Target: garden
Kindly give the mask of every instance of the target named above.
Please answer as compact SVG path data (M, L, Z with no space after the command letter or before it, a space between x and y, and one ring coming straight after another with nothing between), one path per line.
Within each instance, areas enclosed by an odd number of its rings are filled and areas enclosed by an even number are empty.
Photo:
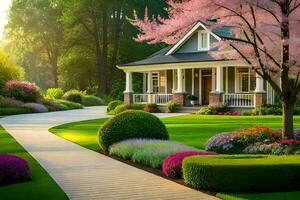
M300 147L298 138L299 130L295 131L296 140L282 140L280 128L281 124L281 116L244 116L200 115L194 114L168 118L161 120L151 114L141 111L134 111L130 110L121 113L110 119L102 119L71 123L52 128L50 131L59 136L83 146L111 157L177 182L202 191L207 191L223 199L282 199L282 195L287 199L294 199L300 192L296 192L299 187L298 180L300 163L298 154ZM295 126L300 128L299 117L295 115ZM275 172L281 176L274 176Z

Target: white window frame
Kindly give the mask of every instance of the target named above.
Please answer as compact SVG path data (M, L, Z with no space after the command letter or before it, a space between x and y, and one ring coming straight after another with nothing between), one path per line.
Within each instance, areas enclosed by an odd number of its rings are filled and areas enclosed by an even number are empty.
M198 51L207 51L209 50L210 42L210 34L205 30L202 30L198 31ZM206 48L202 48L203 44L202 43L202 35L205 34L207 35L207 46Z
M251 69L249 68L235 68L235 82L236 88L235 92L238 93L250 93L254 91L252 90L251 89ZM240 73L241 74L239 71L241 69L248 69L248 72L244 72L242 73L247 74L248 78L248 91L241 91Z
M151 75L152 81L151 79L152 83L152 87L153 93L159 93L160 91L160 73L158 72L152 72L152 77ZM154 78L157 78L157 86L154 85ZM157 91L155 91L155 86L157 89Z

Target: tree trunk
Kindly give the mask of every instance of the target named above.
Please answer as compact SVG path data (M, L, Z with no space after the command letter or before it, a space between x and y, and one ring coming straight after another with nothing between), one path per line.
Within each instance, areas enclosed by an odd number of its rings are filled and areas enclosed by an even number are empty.
M106 74L105 78L106 79L101 82L105 82L105 94L107 90L107 80L109 77L107 75L107 69L108 51L108 10L107 5L104 4L103 6L102 21L102 56L104 69Z
M283 112L282 118L283 122L283 128L282 130L283 138L288 139L294 139L294 127L293 122L294 122L293 118L293 114L294 104L287 101L284 101L282 102Z

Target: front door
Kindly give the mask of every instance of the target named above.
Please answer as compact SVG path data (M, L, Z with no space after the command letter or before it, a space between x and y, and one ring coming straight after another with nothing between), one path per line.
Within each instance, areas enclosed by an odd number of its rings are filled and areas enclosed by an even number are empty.
M202 73L202 105L208 105L209 103L209 95L212 89L212 71L210 70L203 70Z

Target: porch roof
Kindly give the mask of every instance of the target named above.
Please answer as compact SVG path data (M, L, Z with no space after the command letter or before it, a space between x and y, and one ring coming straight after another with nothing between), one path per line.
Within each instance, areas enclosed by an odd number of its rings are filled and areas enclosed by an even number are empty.
M146 59L126 64L120 65L118 66L123 67L137 66L146 65L162 64L179 63L183 63L188 62L186 63L197 62L218 61L223 61L221 60L217 60L210 56L208 51L191 53L175 53L170 55L166 55L166 53L174 46L172 45L170 46L165 48L157 52L150 56Z

